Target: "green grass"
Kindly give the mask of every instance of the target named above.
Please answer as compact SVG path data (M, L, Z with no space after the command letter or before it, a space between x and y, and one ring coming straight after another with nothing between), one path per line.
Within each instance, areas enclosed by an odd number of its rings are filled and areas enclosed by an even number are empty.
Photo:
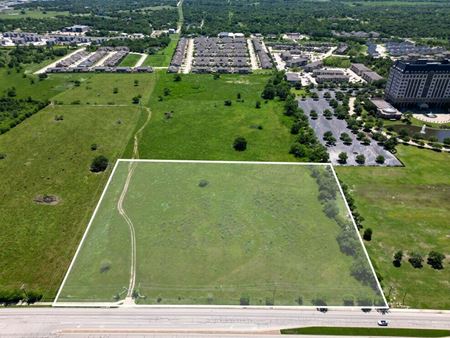
M350 68L351 64L350 60L349 59L345 57L335 56L329 56L323 60L324 66L330 67L345 68Z
M141 56L140 54L128 54L120 64L119 66L122 67L134 67L139 60L140 60Z
M303 327L305 328L285 329L281 330L282 334L316 335L359 336L388 336L395 337L393 336L404 337L445 337L450 335L450 330L419 329L395 328L367 328L353 327L355 328L347 327Z
M342 254L335 238L341 230L334 220L326 217L318 200L318 188L309 166L297 165L182 163L137 163L124 202L124 208L134 224L137 242L137 266L136 289L145 299L139 299L138 303L155 304L240 304L240 297L249 297L251 305L298 305L296 300L301 296L304 305L310 305L313 298L324 298L328 305L343 305L343 299L379 298L374 290L353 278L349 271L354 258ZM118 212L117 203L127 177L129 162L120 162L58 301L111 301L128 286L130 262L130 238L128 226ZM343 199L339 195L337 201L344 217ZM198 186L202 180L208 181L205 187ZM322 165L318 170L326 170Z
M0 13L0 19L25 19L23 18L37 19L54 18L58 16L68 16L70 12L62 11L49 11L45 12L38 10L26 10L24 14L22 14L20 10L10 10L12 11L8 11Z
M265 75L254 75L248 76L226 75L215 81L212 75L183 75L181 81L175 82L172 74L157 73L158 81L150 102L153 113L152 121L145 130L139 149L143 158L168 159L252 160L279 161L296 161L288 152L295 137L289 132L290 120L282 114L283 108L281 103L274 101L263 102L260 95L269 77ZM235 151L232 146L234 139L239 136L245 137L248 142L247 150L242 152ZM171 90L170 96L164 96L164 87ZM244 102L237 102L237 93L241 93ZM261 100L261 109L255 109L255 102ZM232 100L232 106L225 106L224 101L228 99ZM173 111L172 118L166 118L165 113ZM163 101L158 100L161 95Z
M46 80L39 80L37 76L31 75L28 69L26 72L26 77L24 77L24 73L18 73L14 70L0 69L0 93L2 93L9 88L14 87L16 88L17 96L19 98L26 98L30 96L35 99L45 101L58 94L72 87L73 85L73 81L82 77L81 75L66 74L64 75L50 75ZM32 64L30 68L36 68Z
M141 103L147 103L153 90L155 74L87 74L81 80L81 84L77 87L73 87L66 91L54 97L54 100L65 104L69 104L78 101L82 104L99 105L131 105L133 96L142 95ZM138 86L135 86L134 80L138 80ZM115 88L117 88L117 93L114 93Z
M432 249L449 255L448 234L449 225L448 216L450 212L450 180L449 167L450 155L406 146L398 146L398 157L406 166L402 168L337 167L339 178L351 188L358 210L365 219L364 226L373 229L373 240L366 243L371 258L375 262L382 277L385 295L390 297L392 305L399 306L405 305L415 308L449 309L450 277L449 258L444 261L444 270L435 270L426 264L426 256ZM405 254L415 250L425 257L424 268L415 270L406 259L398 269L392 265L394 252L402 249Z
M93 158L100 154L107 156L111 162L121 156L128 141L131 137L140 114L138 108L132 107L53 106L47 108L28 119L15 128L0 137L0 152L6 154L6 159L0 160L0 186L2 187L0 195L0 247L0 285L4 288L20 288L23 284L28 288L41 290L47 299L53 297L60 284L110 171L100 174L93 174L88 169ZM46 194L59 196L60 202L56 205L40 205L33 201L37 196ZM92 151L89 147L94 143L98 143L98 151ZM64 121L55 121L55 115L64 115Z
M170 35L171 40L168 46L154 54L148 56L143 65L145 66L160 67L167 67L170 63L178 42L179 38L179 33Z

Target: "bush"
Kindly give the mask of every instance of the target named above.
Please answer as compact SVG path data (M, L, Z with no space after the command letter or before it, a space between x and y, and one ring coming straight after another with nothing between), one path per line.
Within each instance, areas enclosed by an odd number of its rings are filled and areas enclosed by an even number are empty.
M327 217L331 218L335 218L339 213L339 211L338 207L335 202L336 201L330 200L326 202L323 207L323 210Z
M378 157L377 155L376 162L376 163L380 164L384 164L385 160L384 156L380 155Z
M247 142L245 138L242 137L238 137L234 140L233 147L236 151L245 151L247 147Z
M433 269L443 269L443 260L445 259L445 255L444 255L441 253L435 251L431 251L428 255L427 264L431 265Z
M90 148L93 152L94 151L98 149L98 145L94 143L94 145L93 143Z
M367 228L367 230L366 228L363 234L363 239L367 241L371 241L372 237L372 234L373 232L371 228Z
M400 267L401 266L401 262L403 257L403 253L400 249L399 251L397 251L394 255L393 265L396 267Z
M174 77L174 81L176 82L180 82L181 80L182 79L180 74L176 74Z
M250 305L250 298L247 296L242 296L240 299L240 305L242 306L246 306Z
M95 157L92 162L90 169L93 172L101 172L105 171L108 166L109 161L108 160L105 156L101 155L96 157Z
M6 154L2 153L0 153L0 160L2 160L6 158Z
M423 266L423 256L416 252L412 252L409 256L409 260L408 260L413 267L416 268L422 268Z
M225 106L231 106L232 105L232 101L230 100L225 100L224 103Z
M339 163L344 164L348 163L347 162L348 156L346 152L341 152L341 154L340 152L338 156L339 158Z
M261 107L261 102L260 101L256 101L255 107L256 109L260 109Z
M363 165L365 162L365 156L362 154L358 154L360 155L357 155L355 159L356 161L359 165Z

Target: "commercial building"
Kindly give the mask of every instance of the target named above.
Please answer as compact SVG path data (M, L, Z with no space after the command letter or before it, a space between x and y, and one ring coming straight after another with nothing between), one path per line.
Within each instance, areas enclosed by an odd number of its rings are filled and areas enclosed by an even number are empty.
M389 76L386 87L385 96L386 100L397 106L417 106L426 107L430 105L435 106L450 106L450 64L449 60L438 61L424 60L419 60L414 62L400 61L396 61L392 67Z
M366 82L371 83L375 81L378 81L383 79L383 77L378 74L367 67L363 64L357 63L353 63L355 64L352 64L350 69L358 75L362 77Z
M376 106L377 110L377 116L387 119L400 119L402 115L399 111L386 101L380 98L375 98L370 100Z

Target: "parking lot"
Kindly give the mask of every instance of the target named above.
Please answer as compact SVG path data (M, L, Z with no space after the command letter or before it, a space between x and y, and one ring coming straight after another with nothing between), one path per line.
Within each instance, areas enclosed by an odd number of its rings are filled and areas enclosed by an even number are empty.
M358 165L355 160L356 155L363 154L366 160L364 165L373 166L380 166L376 161L377 156L382 155L385 159L383 166L402 166L401 162L391 153L378 144L373 139L370 145L363 145L357 140L355 135L347 128L347 124L345 120L340 120L335 117L329 120L324 117L322 113L326 109L332 110L327 100L323 99L315 100L309 98L303 101L299 100L299 105L309 118L310 124L319 140L322 144L326 145L323 136L326 131L331 131L336 139L336 145L332 146L326 146L330 155L330 161L336 165L341 165L338 160L339 153L346 152L348 156L347 165ZM340 136L343 132L347 133L352 140L352 145L346 145L340 140ZM310 118L309 113L314 110L319 114L316 120Z

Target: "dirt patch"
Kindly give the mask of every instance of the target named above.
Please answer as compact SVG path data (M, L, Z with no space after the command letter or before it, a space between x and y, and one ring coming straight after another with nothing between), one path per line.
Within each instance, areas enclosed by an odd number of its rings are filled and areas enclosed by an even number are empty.
M54 195L39 195L34 198L34 202L38 204L47 205L58 205L61 200L58 196Z

